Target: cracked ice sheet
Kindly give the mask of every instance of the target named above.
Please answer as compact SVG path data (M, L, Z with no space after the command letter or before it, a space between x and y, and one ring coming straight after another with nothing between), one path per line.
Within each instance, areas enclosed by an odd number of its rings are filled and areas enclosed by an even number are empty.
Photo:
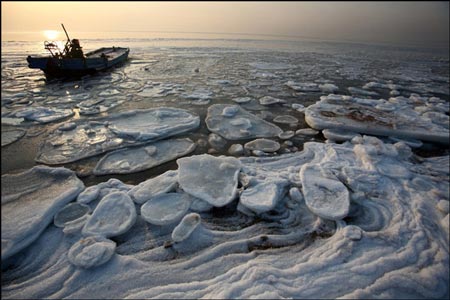
M76 177L74 172L64 168L52 168L44 166L37 166L22 173L10 175L2 175L1 182L1 225L2 247L2 260L8 258L26 247L39 237L42 232L53 220L54 215L66 204L75 199L78 194L84 189L84 184Z
M339 129L368 134L387 136L393 136L447 144L449 143L449 117L442 112L440 106L432 102L427 98L419 99L413 96L409 98L399 97L391 98L387 101L383 99L378 100L357 98L349 96L333 95L322 96L321 100L310 106L305 111L305 121L312 127L316 129ZM421 113L420 108L427 106L427 110Z
M449 178L448 169L441 166L450 164L448 156L415 160L409 148L402 143L386 144L376 138L365 136L343 144L306 143L303 152L265 158L246 157L240 159L242 166L240 180L245 189L251 181L288 180L289 193L282 198L271 213L259 216L257 220L234 211L201 214L201 223L190 243L173 246L163 243L171 239L172 227L166 229L146 223L140 216L129 232L117 238L116 255L103 265L89 271L71 267L66 254L79 237L63 238L60 228L49 227L15 264L2 272L2 298L13 298L205 298L371 298L379 296L390 298L448 298L449 263L448 214L442 201L448 202ZM352 202L348 216L336 222L321 220L306 207L301 190L300 169L306 164L320 167L324 176L334 176L348 188ZM391 169L402 169L403 176L388 176ZM189 248L191 252L183 252L183 246Z
M97 119L87 123L82 121L76 122L76 127L71 130L64 131L56 130L50 134L41 146L35 160L47 164L58 164L71 162L106 152L111 150L158 140L177 134L189 131L197 128L200 122L199 117L183 109L169 108L162 107L153 109L133 110L127 112L116 114L106 118Z
M115 174L125 174L137 172L151 168L185 155L195 150L195 144L190 139L186 138L187 139L177 139L160 141L147 145L130 148L121 149L107 154L99 161L93 171L94 175Z

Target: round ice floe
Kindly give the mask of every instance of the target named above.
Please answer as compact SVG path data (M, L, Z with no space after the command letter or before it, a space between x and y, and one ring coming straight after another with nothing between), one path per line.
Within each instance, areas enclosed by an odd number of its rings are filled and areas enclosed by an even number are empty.
M80 203L74 202L76 203L70 203L60 210L54 217L54 225L58 227L64 227L68 224L74 222L75 222L80 219L87 215L90 211L90 207L86 205Z
M277 142L272 140L261 138L262 139L257 139L247 143L244 146L245 149L252 150L259 150L265 152L275 152L279 150L281 145Z
M239 98L234 98L231 100L237 103L246 103L251 101L253 99L250 97L237 97Z
M265 96L261 98L260 97L259 101L261 105L270 105L280 103L286 103L286 101L281 99L275 98L271 96Z
M295 132L296 135L313 136L317 135L320 132L316 130L311 128L302 128L304 129L300 129Z
M305 202L308 208L315 214L325 219L334 220L338 220L343 218L348 215L350 204L349 193L347 189L339 180L331 178L326 178L322 176L322 171L320 166L312 164L304 164L300 171L300 175Z
M258 214L272 210L283 196L285 191L285 188L288 183L287 181L279 181L275 182L267 182L258 184L252 187L248 188L241 194L240 199L240 203L252 211Z
M298 119L290 115L281 115L276 117L275 117L273 121L276 123L287 124L296 124L298 123Z
M292 138L295 134L295 132L293 131L285 131L281 133L277 136L281 139L288 139Z
M300 112L304 112L305 108L306 109L302 104L294 103L290 106L294 109Z
M181 221L174 229L171 236L173 241L176 242L181 242L188 238L192 233L199 225L201 222L201 218L199 214L195 213L191 213L187 215L181 220Z
M237 105L233 105L231 106L227 106L223 109L222 114L223 116L227 117L231 117L235 116L238 111L239 111L239 107Z
M156 177L147 180L132 188L128 193L137 204L142 204L147 201L151 198L160 194L168 193L176 188L177 184L177 178L178 172L170 170Z
M238 156L243 154L244 152L244 147L240 144L232 144L228 150L228 152L231 156L232 155Z
M175 193L169 193L165 194L162 194L152 198L141 206L141 215L143 219L152 224L157 225L167 225L175 222L182 218L185 215L189 208L191 203L190 204L189 196L185 194Z
M330 129L323 129L322 133L326 139L333 141L340 142L351 140L354 136L359 136L359 134L354 132L342 130Z
M90 236L80 240L71 247L68 253L69 260L73 265L84 268L89 268L99 266L105 263L110 260L114 253L116 247L116 243L110 240L103 237L97 236Z
M240 161L232 157L216 157L206 154L177 159L179 170L179 176L178 176L180 187L186 192L194 196L204 200L217 207L221 207L229 203L235 198L237 190L239 172L241 168Z
M127 232L134 224L136 220L136 211L134 203L128 195L124 192L114 192L107 195L101 200L88 221L82 229L82 233L86 235L98 235L106 237L113 237Z

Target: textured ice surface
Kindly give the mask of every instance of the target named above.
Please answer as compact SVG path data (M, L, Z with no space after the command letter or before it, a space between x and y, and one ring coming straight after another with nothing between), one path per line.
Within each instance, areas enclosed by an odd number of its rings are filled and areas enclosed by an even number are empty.
M269 182L260 183L246 189L241 193L240 198L240 204L244 205L245 207L258 214L270 211L274 208L284 195L286 191L285 189L289 182L286 180L281 181Z
M83 204L87 204L101 199L105 196L110 193L119 191L128 192L133 186L125 184L119 180L114 178L110 178L107 182L103 182L93 186L86 188L83 192L79 194L76 201Z
M413 99L401 97L391 98L387 101L382 99L378 100L355 98L351 98L344 96L332 95L321 97L321 101L307 108L305 112L305 120L312 127L316 129L334 129L347 130L361 133L417 139L427 141L444 143L449 144L449 135L448 122L449 116L437 111L432 111L435 113L434 118L430 118L425 113L421 115L414 108L420 105L429 105L433 110L433 104L429 102L424 102Z
M201 218L199 214L195 213L191 213L187 215L181 220L181 221L174 229L171 235L173 241L176 242L181 242L188 238L196 228L197 228L201 221Z
M195 144L190 139L187 138L183 139L176 139L159 141L151 144L129 148L122 149L106 154L97 164L93 171L94 175L113 174L124 174L137 172L157 166L190 153L195 150Z
M87 215L90 211L90 206L81 203L75 202L74 203L70 203L61 209L59 212L55 214L54 219L54 225L58 227L64 227L73 223L78 223L82 218L87 219Z
M349 192L342 182L341 182L333 175L324 177L322 166L318 165L312 165L306 164L301 168L300 175L302 183L302 189L307 207L314 213L323 218L333 220L341 219L347 216L350 206Z
M241 212L238 196L229 205L200 209L201 223L185 241L174 242L171 235L177 222L164 226L149 224L139 214L131 230L112 238L117 245L113 256L105 264L89 269L73 266L68 257L69 249L83 237L78 229L67 226L62 229L49 224L37 240L15 255L2 261L2 299L165 298L247 299L254 298L335 299L340 298L449 299L449 263L449 215L445 205L448 201L449 164L446 146L424 142L421 148L412 150L404 143L385 138L382 143L363 137L342 144L304 143L314 137L298 136L282 146L281 151L292 150L290 154L238 158L242 165L238 178L238 193L256 184L277 180L290 181L285 195L272 210L259 214ZM349 86L360 87L369 82L377 83L366 90L378 92L380 96L360 97L378 99L396 95L396 105L385 102L376 104L378 110L394 112L397 105L414 106L415 111L434 122L445 124L446 118L433 112L447 114L449 76L448 50L443 52L409 48L339 43L225 39L134 39L126 32L124 41L132 48L133 56L128 63L95 76L88 76L76 81L45 81L41 71L27 68L24 57L42 50L39 44L2 40L2 115L29 105L74 110L73 122L80 126L88 125L101 106L109 101L127 100L121 105L110 110L116 112L165 106L188 109L200 116L202 123L197 129L182 135L198 142L197 154L208 151L207 132L203 120L207 114L208 102L238 105L269 122L280 115L290 114L300 119L295 130L305 129L303 108L314 103L323 92L296 91L284 84L288 81L321 84L334 83L347 95ZM331 221L319 217L306 206L300 174L301 167L309 163L323 167L324 177L333 175L347 187L351 198L349 213L340 221ZM50 132L61 124L21 122L20 129L27 129L27 134L10 146L2 147L2 174L33 166L37 143L48 138L43 132ZM104 177L89 176L82 178L91 189L81 197L93 210L104 196L118 190L128 191L131 187L121 184L99 183ZM171 163L143 172L119 177L130 184L153 179L169 169L177 169L176 164ZM99 157L63 165L79 170L90 169ZM257 99L267 95L287 101L282 105L262 106ZM202 90L211 92L211 99L189 99L182 97ZM248 127L247 120L226 119L221 110L224 121ZM90 39L92 48L104 46L106 40ZM171 192L183 193L175 177ZM121 141L116 136L105 148L117 146ZM247 103L238 103L232 100L241 97L252 98ZM225 154L232 141L228 142L216 155ZM242 145L255 138L244 138L238 142ZM189 210L201 208L193 201ZM85 101L86 111L76 105ZM295 129L281 124L283 131ZM270 137L281 143L278 134ZM138 213L142 204L134 202ZM252 62L262 63L258 67L250 66ZM121 94L107 95L115 89ZM418 155L445 156L425 158ZM289 68L276 69L281 63Z
M233 117L225 116L223 114L224 109L230 106L225 104L217 104L209 106L208 110L208 114L205 121L209 130L227 139L232 140L246 139L258 137L268 137L277 136L282 130L275 125L267 122L239 107L239 109Z
M84 188L84 184L76 177L74 172L64 168L51 168L43 166L37 166L18 174L8 175L2 175L1 186L1 228L2 250L2 260L8 258L26 247L38 238L42 232L52 221L55 214L66 204L73 200Z
M1 133L1 146L5 146L14 142L18 140L24 136L26 132L25 130L19 129L11 129L9 130L2 130Z
M376 97L380 95L377 92L373 91L371 91L364 89L353 87L348 87L348 91L353 95L371 96L372 96Z
M238 182L237 178L242 164L236 158L228 157L216 157L206 154L177 159L179 170L178 180L181 187L184 191L209 203L217 207L221 207L232 201L236 195Z
M110 193L103 198L97 206L83 228L82 231L84 235L97 235L105 237L113 237L127 232L134 224L136 220L136 210L133 202L129 196L124 192L116 192Z
M281 145L277 142L272 140L266 139L260 138L262 139L256 139L245 144L243 148L250 150L257 150L265 152L275 152L279 150Z
M290 115L281 115L276 117L275 117L273 121L276 123L287 124L296 124L298 123L298 119Z
M73 115L75 113L70 109L60 109L56 108L38 107L27 107L15 111L9 115L9 117L20 118L24 118L25 120L34 121L41 123L47 123L62 119Z
M154 108L156 109L134 110L113 115L107 118L100 119L87 123L79 121L73 130L63 131L55 130L43 143L36 158L36 161L48 164L57 164L71 162L123 147L140 144L165 138L177 134L195 129L199 126L199 117L194 115L183 109L169 108Z
M150 179L149 179L133 187L128 193L135 203L142 204L151 198L165 193L173 191L176 187L178 182L178 171L168 171L158 176Z
M189 208L191 203L188 195L184 193L168 193L155 196L151 198L141 206L141 215L143 219L152 224L159 225L167 225L178 221L185 215Z
M99 266L107 262L115 253L116 243L110 240L103 237L97 236L89 236L81 239L73 245L70 249L68 253L68 257L70 262L77 267L86 268L86 269Z

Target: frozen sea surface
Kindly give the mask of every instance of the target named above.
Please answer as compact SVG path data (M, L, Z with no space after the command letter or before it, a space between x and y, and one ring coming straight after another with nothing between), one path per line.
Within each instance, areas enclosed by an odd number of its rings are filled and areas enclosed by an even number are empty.
M222 36L216 39L141 38L93 39L79 37L86 51L110 45L131 47L130 58L124 65L96 75L70 80L46 80L41 71L26 68L26 55L42 52L42 43L2 41L2 298L359 298L449 298L449 152L448 147L449 101L449 66L448 51L380 46L299 41L227 39ZM59 166L54 168L38 165L42 163Z

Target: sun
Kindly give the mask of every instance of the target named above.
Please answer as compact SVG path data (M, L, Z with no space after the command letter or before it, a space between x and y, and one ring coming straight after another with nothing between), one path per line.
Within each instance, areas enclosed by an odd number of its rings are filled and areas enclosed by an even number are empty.
M47 39L50 40L54 40L58 37L59 33L58 31L52 30L44 30L43 32Z

